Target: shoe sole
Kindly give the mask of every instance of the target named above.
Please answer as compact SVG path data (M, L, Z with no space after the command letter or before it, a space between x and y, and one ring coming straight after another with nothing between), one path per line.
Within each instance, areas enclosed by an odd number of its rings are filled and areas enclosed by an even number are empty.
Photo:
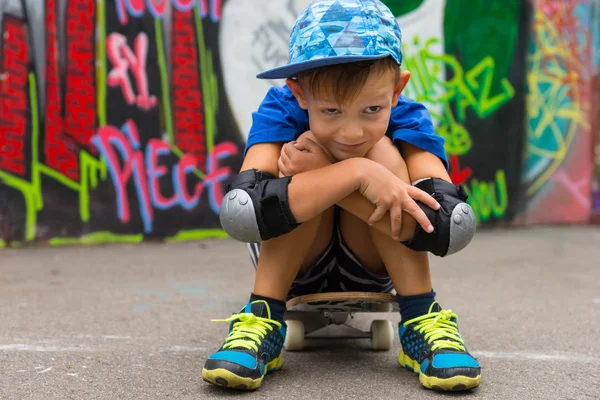
M472 389L478 387L481 381L481 374L474 378L465 376L456 376L449 378L443 379L426 375L420 371L420 364L416 361L412 359L401 351L398 357L398 364L419 375L419 381L425 388L437 391L463 391Z
M228 370L221 368L209 370L203 368L202 373L202 378L205 382L222 387L239 390L255 390L261 386L263 378L269 373L274 371L280 369L283 363L282 355L268 363L265 368L265 372L261 377L254 379L237 375Z

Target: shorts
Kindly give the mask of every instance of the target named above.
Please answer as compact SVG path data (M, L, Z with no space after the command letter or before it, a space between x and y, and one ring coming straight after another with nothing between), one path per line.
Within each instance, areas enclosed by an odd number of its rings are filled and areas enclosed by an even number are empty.
M363 291L381 293L390 293L393 289L393 285L389 276L376 274L364 267L342 237L339 221L339 210L336 206L333 236L328 246L314 264L303 276L296 279L293 283L287 298L309 294L327 292ZM251 258L254 268L256 268L260 251L260 243L248 243Z

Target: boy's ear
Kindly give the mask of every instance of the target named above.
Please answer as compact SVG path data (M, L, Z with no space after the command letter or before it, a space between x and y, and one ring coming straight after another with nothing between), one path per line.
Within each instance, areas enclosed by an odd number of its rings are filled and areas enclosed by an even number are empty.
M400 72L400 74L398 82L395 88L394 87L393 102L393 107L394 107L398 104L398 100L400 95L406 86L410 78L410 72L406 70Z
M307 106L306 99L304 95L304 93L298 81L289 78L285 80L287 85L288 86L294 95L298 102L300 107L304 110L307 110Z

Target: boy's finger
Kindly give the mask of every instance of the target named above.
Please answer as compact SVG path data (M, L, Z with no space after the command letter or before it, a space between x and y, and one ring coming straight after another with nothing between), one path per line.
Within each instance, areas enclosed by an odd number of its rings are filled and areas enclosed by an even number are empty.
M278 160L278 167L280 174L280 178L283 173L283 176L289 176L289 172L286 167L281 157Z
M306 139L300 139L300 141L294 143L293 146L296 149L302 151L302 150L306 150L306 148L304 144L304 140Z
M440 207L439 203L431 195L424 191L420 189L413 186L409 186L407 191L410 197L421 202L434 210L438 210Z
M390 209L391 226L392 234L392 238L395 240L399 240L399 237L402 224L402 208L399 203Z
M284 152L283 150L280 156L280 160L282 160L285 166L286 165L291 165L291 160L289 155L285 150L285 146L284 148Z
M417 204L413 199L409 199L407 204L404 206L404 210L409 214L414 217L416 221L425 231L429 233L433 232L433 226L424 212Z
M284 144L284 145L282 148L282 152L290 156L295 153L297 153L301 151L301 149L299 149L295 146L299 143L296 142L295 144L289 143Z
M378 221L382 218L383 218L387 211L387 208L381 205L379 205L368 219L368 224L371 225L375 224Z
M302 145L302 150L306 150L312 153L318 152L321 148L320 147L317 143L312 140L308 138L304 138L298 143L301 147Z

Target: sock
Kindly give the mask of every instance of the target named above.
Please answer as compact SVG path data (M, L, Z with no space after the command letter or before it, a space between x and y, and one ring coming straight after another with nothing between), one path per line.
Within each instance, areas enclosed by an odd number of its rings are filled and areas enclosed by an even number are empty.
M432 288L431 292L417 295L405 296L396 295L396 299L399 305L401 315L402 319L401 323L420 316L427 314L431 305L435 300L435 292Z
M271 313L271 319L279 322L283 322L284 314L286 310L286 303L283 301L263 296L258 295L251 293L250 299L250 303L257 300L263 300L267 302L269 306Z

